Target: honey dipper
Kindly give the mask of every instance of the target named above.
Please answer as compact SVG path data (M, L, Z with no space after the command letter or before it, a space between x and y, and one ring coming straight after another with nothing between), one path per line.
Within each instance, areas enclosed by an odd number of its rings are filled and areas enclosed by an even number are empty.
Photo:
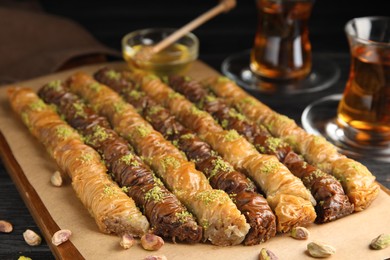
M220 3L208 11L199 16L195 19L185 25L155 45L151 46L146 46L141 49L135 56L136 60L140 60L145 61L149 60L152 56L154 54L159 52L170 45L183 36L217 15L223 12L228 12L236 6L236 0L221 0Z

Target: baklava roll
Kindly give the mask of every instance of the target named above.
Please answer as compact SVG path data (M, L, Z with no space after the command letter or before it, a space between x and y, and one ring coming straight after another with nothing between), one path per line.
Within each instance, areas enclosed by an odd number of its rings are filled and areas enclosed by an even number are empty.
M354 206L355 211L360 211L368 207L377 196L379 192L379 185L375 182L375 178L367 168L362 164L339 153L335 146L322 137L310 134L296 124L293 120L274 111L256 99L252 97L238 86L232 81L223 77L208 81L209 86L218 96L226 98L229 103L234 105L238 110L254 121L265 126L273 135L281 138L291 145L294 149L304 156L308 162L326 172L331 174L341 182L345 192Z
M69 79L69 83L71 90L83 97L103 115L108 117L116 132L126 138L143 158L155 171L170 189L179 199L197 218L198 222L204 229L204 239L216 245L226 246L239 244L243 241L249 229L244 217L229 197L224 191L212 189L206 177L200 172L195 169L194 163L187 161L185 155L151 127L135 110L131 105L122 100L118 94L106 86L99 83L89 76L78 72Z
M273 137L266 128L248 120L244 115L240 113L234 108L229 106L224 99L215 96L202 86L200 82L181 76L170 76L167 83L176 91L182 94L192 102L196 104L198 108L202 109L212 115L224 129L230 130L234 129L240 134L244 136L260 153L274 155L296 176L301 179L305 186L309 189L316 200L317 204L315 208L317 214L316 223L322 223L329 222L343 217L352 213L354 209L347 196L346 196L340 183L336 178L307 163L302 157L295 153L290 145L279 138Z
M114 233L121 235L125 233L141 237L144 233L148 232L149 226L148 220L142 214L136 206L133 200L126 195L110 178L99 154L93 149L83 143L78 133L61 119L57 113L51 107L46 105L31 89L25 88L10 88L8 92L10 102L13 109L21 118L30 131L44 146L49 153L57 163L60 169L71 177L73 189L86 208L94 218L100 230L105 233Z
M163 184L132 150L127 141L120 137L116 132L111 129L107 119L98 115L90 108L76 95L72 93L59 81L54 81L42 87L39 91L39 95L44 101L55 105L60 113L70 125L77 129L83 136L86 143L99 152L104 159L106 165L112 174L113 178L128 195L135 200L136 204L141 208L146 216L149 220L153 233L170 239L190 243L195 243L200 241L202 237L202 228L198 226L192 215L187 210L173 194L167 190Z
M232 198L237 207L246 218L251 228L245 238L244 245L256 245L269 239L276 234L276 224L275 217L267 202L264 197L257 193L255 185L243 174L237 171L227 162L220 157L207 143L203 141L192 131L184 126L175 119L166 108L159 105L152 99L144 93L135 89L136 85L130 81L125 79L120 73L106 68L103 68L94 74L95 78L100 82L107 85L116 91L121 93L124 99L134 106L151 125L187 155L188 159L194 162L197 169L203 172L209 180L212 187L217 189L221 189L228 193Z
M316 215L312 203L315 204L314 198L299 179L290 172L284 165L279 162L275 156L261 154L257 152L253 145L248 142L234 130L228 131L222 129L209 114L196 108L196 106L179 94L175 92L155 76L146 76L142 73L138 72L133 74L128 73L128 77L132 78L147 94L165 106L187 127L196 132L199 136L210 144L212 148L220 154L238 170L247 173L250 178L252 178L265 194L268 202L278 218L277 231L284 232L290 231L292 227L300 225L307 225L315 221Z

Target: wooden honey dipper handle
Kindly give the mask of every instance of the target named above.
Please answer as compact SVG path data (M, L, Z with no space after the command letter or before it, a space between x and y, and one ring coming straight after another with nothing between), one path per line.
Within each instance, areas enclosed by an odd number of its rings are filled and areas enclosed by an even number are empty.
M158 43L150 48L144 48L136 54L139 59L145 60L149 59L155 53L157 53L170 45L183 36L217 15L223 12L228 12L236 6L236 0L221 0L220 3L213 8L196 18Z

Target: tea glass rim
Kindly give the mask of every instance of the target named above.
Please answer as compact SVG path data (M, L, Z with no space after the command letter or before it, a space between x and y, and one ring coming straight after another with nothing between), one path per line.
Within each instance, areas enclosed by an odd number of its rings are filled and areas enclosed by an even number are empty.
M385 47L390 47L390 42L384 42L372 40L366 39L368 38L358 37L355 33L354 35L352 27L355 22L359 20L370 20L368 21L381 20L386 21L390 24L390 17L386 16L364 16L362 17L356 17L349 20L346 24L344 28L344 30L347 36L363 44L369 45L373 45Z

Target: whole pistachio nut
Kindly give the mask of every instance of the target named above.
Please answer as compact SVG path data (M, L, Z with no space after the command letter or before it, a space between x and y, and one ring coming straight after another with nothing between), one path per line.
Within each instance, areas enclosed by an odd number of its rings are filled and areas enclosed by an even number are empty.
M271 251L265 248L262 248L259 255L259 260L278 260L278 257Z
M128 249L134 245L135 241L135 240L132 235L128 234L123 234L125 235L122 235L120 243L121 247L125 249Z
M335 248L329 245L319 242L312 242L307 245L307 249L310 255L317 258L323 258L328 257L336 253L336 252Z
M0 220L0 232L3 233L8 233L12 232L13 228L12 224L9 222L4 220Z
M54 233L51 240L52 240L52 244L55 244L53 245L58 246L63 243L69 240L69 239L72 234L72 232L70 230L66 229L61 229Z
M378 250L386 248L390 245L390 234L382 234L371 241L370 247L373 249Z
M26 243L31 246L36 246L41 244L41 240L42 240L40 236L35 232L29 229L28 229L23 233L23 237Z
M308 230L306 228L302 227L294 227L291 232L291 237L298 240L304 240L308 239L308 238L310 234Z

